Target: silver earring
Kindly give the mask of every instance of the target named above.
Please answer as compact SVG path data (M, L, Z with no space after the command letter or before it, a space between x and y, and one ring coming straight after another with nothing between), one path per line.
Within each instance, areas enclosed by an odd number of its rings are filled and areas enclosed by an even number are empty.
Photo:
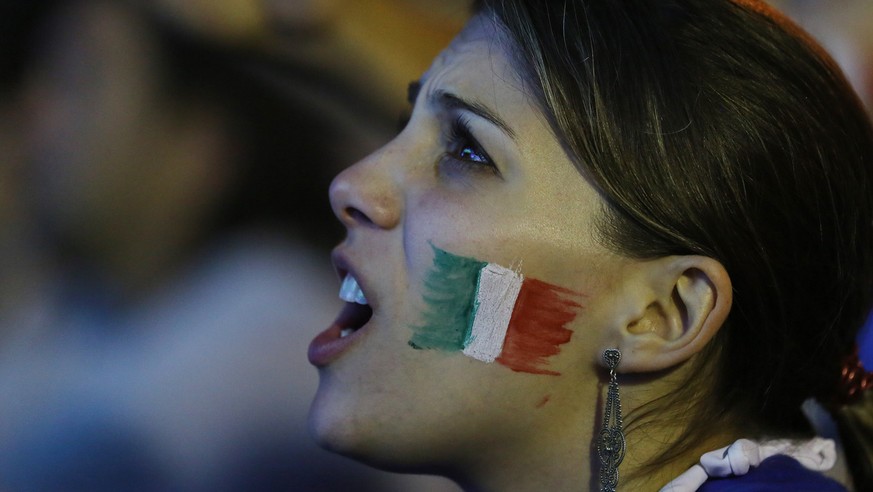
M597 449L601 464L600 471L601 492L615 492L618 484L618 468L625 455L626 443L623 428L620 396L616 370L622 356L618 349L606 349L603 354L603 359L610 372L610 379L599 439L597 445Z

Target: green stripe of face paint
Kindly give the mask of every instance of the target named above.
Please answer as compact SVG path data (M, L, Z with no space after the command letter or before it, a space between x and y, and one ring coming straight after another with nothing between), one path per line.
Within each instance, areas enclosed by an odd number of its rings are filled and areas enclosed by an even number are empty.
M433 267L425 279L425 293L423 297L426 305L423 315L423 324L412 327L414 333L409 343L413 348L455 351L462 350L470 329L475 312L476 289L480 270L488 263L469 258L454 255L431 245L434 251Z

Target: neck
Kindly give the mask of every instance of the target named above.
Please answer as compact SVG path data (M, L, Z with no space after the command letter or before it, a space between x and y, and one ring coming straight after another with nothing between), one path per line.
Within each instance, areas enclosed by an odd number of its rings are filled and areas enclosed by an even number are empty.
M592 429L577 425L564 427L560 432L556 426L551 429L541 429L535 437L529 439L524 447L505 446L503 452L494 453L469 468L476 471L455 478L465 492L507 491L512 492L554 490L589 490L591 464L589 460Z
M619 470L619 491L657 490L697 463L703 454L727 445L744 436L741 429L737 429L733 423L722 421L713 421L711 426L704 432L693 432L689 438L684 439L693 423L688 418L694 414L697 400L689 395L682 399L663 397L672 393L679 381L687 380L682 370L643 382L630 381L625 385L629 412L625 422L625 433L627 437L627 454Z
M635 491L658 490L697 463L703 454L730 444L742 436L727 432L716 434L704 439L696 440L683 448L676 441L679 433L650 433L640 430L628 440L628 458L620 469L619 491ZM664 443L670 443L678 452L667 456L661 456L666 447Z
M514 439L489 447L492 451L467 462L465 472L450 476L467 492L501 491L516 492L551 490L600 490L598 469L600 465L594 440L600 430L600 423L593 412L602 406L604 395L599 398L596 389L583 398L578 388L573 402L553 401L554 405L541 409L541 415L531 427ZM639 385L629 384L622 388L622 402L627 411L626 428L627 453L619 469L619 491L657 490L698 462L702 454L729 444L743 435L730 428L707 436L696 436L688 446L679 446L678 439L686 429L687 422L683 417L686 412L678 408L660 409L654 414L661 416L657 421L650 418L641 402L649 402L652 394L664 394L645 384ZM665 458L661 454L670 447L677 451ZM634 412L644 416L639 419L633 419Z

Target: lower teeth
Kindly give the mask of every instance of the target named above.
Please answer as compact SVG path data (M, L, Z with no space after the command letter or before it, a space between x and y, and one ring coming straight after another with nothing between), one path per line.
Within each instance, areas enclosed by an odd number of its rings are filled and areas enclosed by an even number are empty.
M350 328L344 328L346 329L342 329L340 333L340 338L343 338L349 335L355 331L354 329Z

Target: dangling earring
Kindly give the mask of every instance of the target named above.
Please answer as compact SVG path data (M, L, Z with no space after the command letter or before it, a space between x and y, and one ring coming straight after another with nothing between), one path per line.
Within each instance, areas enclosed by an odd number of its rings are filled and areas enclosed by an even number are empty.
M598 454L601 462L600 473L601 492L615 492L618 482L618 468L625 455L626 445L623 429L620 397L616 371L622 355L618 349L606 349L603 354L603 359L610 372L610 379L600 434L597 446Z

